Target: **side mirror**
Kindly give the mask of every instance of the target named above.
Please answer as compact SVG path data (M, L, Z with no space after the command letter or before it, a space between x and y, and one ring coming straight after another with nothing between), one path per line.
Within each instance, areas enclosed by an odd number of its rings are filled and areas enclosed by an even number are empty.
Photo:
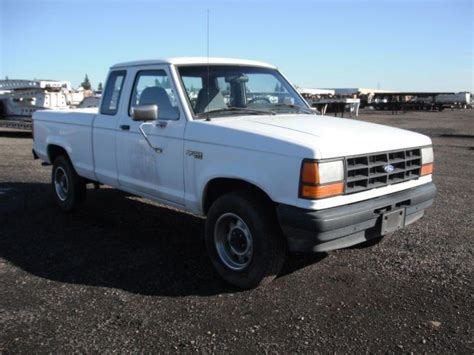
M132 108L132 119L135 121L154 121L158 119L158 106L156 105L140 105L142 106L137 106Z

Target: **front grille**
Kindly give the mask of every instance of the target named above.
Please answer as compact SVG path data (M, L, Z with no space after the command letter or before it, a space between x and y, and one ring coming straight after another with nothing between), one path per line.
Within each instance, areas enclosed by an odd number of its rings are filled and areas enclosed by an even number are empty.
M421 163L421 148L415 148L417 149L400 150L346 158L346 176L345 193L348 194L398 183L420 177ZM395 169L391 172L386 172L384 168L390 164Z

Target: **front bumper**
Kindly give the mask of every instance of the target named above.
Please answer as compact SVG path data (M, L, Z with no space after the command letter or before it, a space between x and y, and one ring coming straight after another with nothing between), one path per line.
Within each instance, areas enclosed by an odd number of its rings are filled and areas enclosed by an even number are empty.
M304 209L287 205L277 205L277 213L280 224L287 239L290 251L307 252L320 252L343 248L358 244L377 237L381 236L381 221L383 213L400 208L405 208L405 215L404 226L408 225L423 217L425 209L432 205L436 192L435 184L431 182L417 187L372 199L351 204L317 211Z

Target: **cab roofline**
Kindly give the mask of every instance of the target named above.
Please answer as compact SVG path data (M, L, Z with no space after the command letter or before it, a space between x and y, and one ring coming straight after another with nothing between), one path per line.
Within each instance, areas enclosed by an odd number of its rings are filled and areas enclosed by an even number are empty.
M267 63L256 61L239 59L210 57L211 58L203 57L178 57L174 58L170 58L158 59L135 61L125 62L116 64L111 67L111 69L122 68L134 66L143 66L164 64L171 65L205 65L209 64L214 65L243 65L263 67L277 69L275 66Z

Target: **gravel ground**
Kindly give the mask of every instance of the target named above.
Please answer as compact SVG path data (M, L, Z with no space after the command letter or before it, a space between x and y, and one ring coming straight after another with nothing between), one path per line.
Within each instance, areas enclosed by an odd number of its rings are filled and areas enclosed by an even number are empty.
M473 353L473 250L474 111L447 111L440 113L419 112L396 115L364 112L359 119L411 129L430 135L435 145L435 181L439 190L435 204L421 221L389 236L372 248L342 250L325 254L291 256L282 276L265 288L242 292L227 286L217 277L206 255L203 240L203 219L160 207L149 202L111 189L90 190L85 208L72 215L61 214L53 205L49 185L50 169L31 159L31 138L24 134L6 130L0 131L0 353L113 351L120 352L282 352L354 353L359 352L406 353L413 352L444 353Z

